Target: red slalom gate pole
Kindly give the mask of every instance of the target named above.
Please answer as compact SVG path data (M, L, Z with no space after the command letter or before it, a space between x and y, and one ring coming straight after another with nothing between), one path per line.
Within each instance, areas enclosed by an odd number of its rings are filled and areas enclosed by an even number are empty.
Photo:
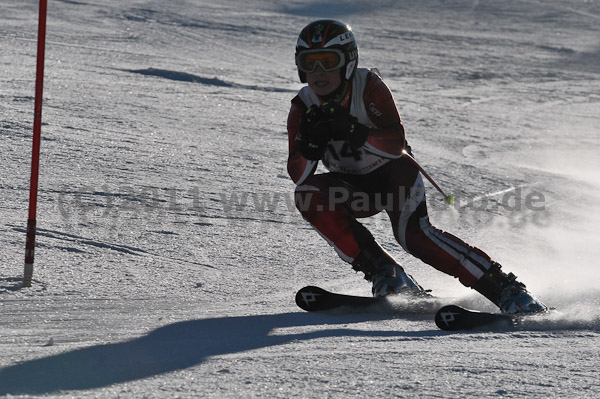
M33 138L31 171L30 186L29 211L27 223L24 275L23 282L23 287L31 287L32 281L36 231L36 219L39 167L42 115L43 93L44 64L45 54L46 23L47 9L47 0L40 0L39 5L39 16L38 35L37 58L35 96L34 115Z

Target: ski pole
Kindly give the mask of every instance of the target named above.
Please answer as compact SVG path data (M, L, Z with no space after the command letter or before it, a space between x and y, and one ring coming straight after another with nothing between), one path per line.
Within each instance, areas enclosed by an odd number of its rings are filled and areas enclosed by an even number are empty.
M453 204L455 198L451 195L447 195L441 188L416 160L416 159L409 154L406 150L402 150L402 155L408 158L418 169L443 196L444 198L444 203L449 204Z

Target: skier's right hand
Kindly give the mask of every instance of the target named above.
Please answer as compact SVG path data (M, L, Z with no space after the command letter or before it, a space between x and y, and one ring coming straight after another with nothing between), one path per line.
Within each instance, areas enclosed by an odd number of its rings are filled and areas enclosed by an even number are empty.
M325 152L327 144L331 138L331 134L329 126L322 111L315 105L313 105L305 112L301 119L300 126L301 141L300 152L306 159L313 160L320 160Z

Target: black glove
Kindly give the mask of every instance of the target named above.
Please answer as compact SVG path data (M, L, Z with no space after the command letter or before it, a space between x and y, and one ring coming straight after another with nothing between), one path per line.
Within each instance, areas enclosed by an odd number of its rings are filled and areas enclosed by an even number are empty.
M301 144L300 152L306 159L313 160L320 160L325 152L327 144L331 138L331 135L329 127L321 110L316 105L312 105L305 113L302 117L300 122Z
M357 149L361 147L365 142L369 134L369 129L367 126L360 124L356 118L350 114L346 108L335 102L325 102L320 108L325 116L331 132L331 137L336 140L347 140L352 148Z

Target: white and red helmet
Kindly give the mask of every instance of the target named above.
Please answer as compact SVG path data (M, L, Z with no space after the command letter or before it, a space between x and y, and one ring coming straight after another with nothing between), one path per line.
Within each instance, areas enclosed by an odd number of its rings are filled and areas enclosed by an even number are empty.
M350 26L335 20L317 20L306 26L301 32L297 41L295 57L299 75L301 82L306 83L306 73L316 68L315 62L321 65L323 69L328 70L341 69L342 80L351 80L356 70L358 63L358 47L353 33ZM339 58L334 58L325 66L325 61L319 62L319 53L325 54L331 52L338 54ZM304 62L308 54L314 55L310 58L310 62L308 65Z

